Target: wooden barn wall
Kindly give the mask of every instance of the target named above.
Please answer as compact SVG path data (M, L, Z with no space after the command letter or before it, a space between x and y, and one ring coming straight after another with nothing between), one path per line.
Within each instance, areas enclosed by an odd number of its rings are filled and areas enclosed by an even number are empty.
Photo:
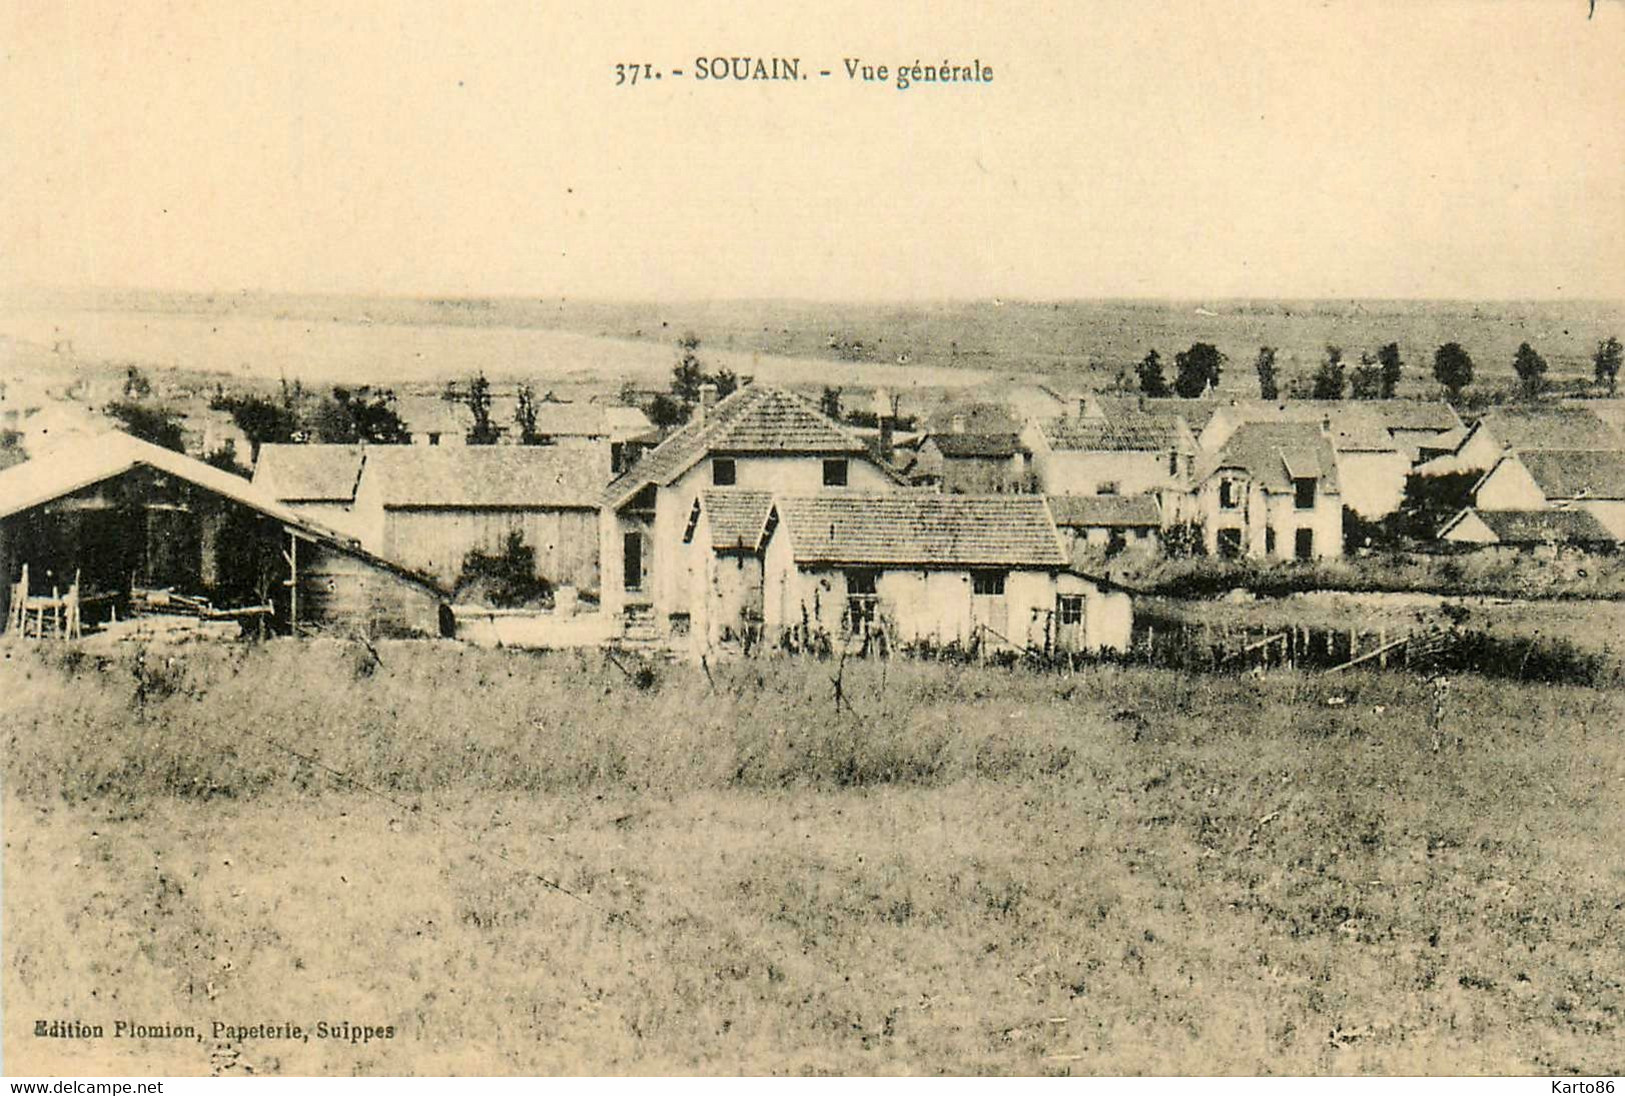
M440 636L443 599L438 594L393 572L346 553L300 543L298 616L300 628L386 637Z
M500 551L510 531L517 529L535 552L537 574L555 585L570 584L595 595L599 589L599 517L595 510L393 509L387 512L381 555L409 569L433 575L444 585L453 586L461 572L469 550Z

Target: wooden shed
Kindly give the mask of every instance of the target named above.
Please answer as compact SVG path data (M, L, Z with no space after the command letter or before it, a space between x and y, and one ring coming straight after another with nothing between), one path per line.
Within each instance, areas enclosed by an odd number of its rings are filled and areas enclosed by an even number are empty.
M358 545L268 496L245 479L118 432L66 443L0 473L0 623L13 620L14 601L72 595L86 628L143 611L184 612L209 618L255 620L284 633L337 630L399 635L442 635L445 595L432 581L372 556Z

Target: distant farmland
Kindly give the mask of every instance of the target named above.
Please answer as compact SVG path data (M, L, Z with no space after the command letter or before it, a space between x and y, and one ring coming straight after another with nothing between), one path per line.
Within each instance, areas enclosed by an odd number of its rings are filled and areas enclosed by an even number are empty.
M1231 358L1223 386L1241 395L1255 392L1251 361L1260 344L1277 346L1284 379L1312 371L1328 342L1341 345L1350 364L1389 341L1399 341L1406 362L1405 391L1432 395L1431 351L1443 341L1460 341L1477 361L1479 386L1511 383L1511 358L1520 341L1530 341L1550 362L1549 380L1586 377L1597 340L1625 332L1625 303L1617 302L1106 301L879 304L767 301L621 303L539 299L404 300L346 297L123 294L17 296L0 307L0 333L50 347L66 340L81 363L125 362L247 375L381 383L433 382L483 369L493 377L526 376L572 386L659 382L670 368L676 337L689 330L700 336L706 361L774 383L907 386L971 384L992 376L1043 374L1083 387L1102 387L1154 346L1168 359L1195 340L1213 342Z

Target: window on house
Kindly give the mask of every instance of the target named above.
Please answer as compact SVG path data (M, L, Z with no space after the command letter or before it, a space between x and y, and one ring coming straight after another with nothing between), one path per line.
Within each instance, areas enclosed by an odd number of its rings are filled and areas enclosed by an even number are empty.
M1308 477L1302 477L1293 479L1295 508L1301 510L1314 509L1316 498L1316 479Z
M438 446L441 441L441 434L438 432L431 432L427 434L428 445L433 446Z
M714 486L733 486L736 482L736 464L733 458L714 458L712 462L712 480Z
M1169 476L1176 476L1178 473L1178 455L1177 451L1171 451L1169 455L1168 466L1168 472Z
M1120 528L1113 528L1108 531L1107 546L1108 555L1114 555L1121 552L1127 545L1125 531Z
M1236 528L1218 530L1216 538L1218 554L1224 558L1239 558L1242 553L1242 543L1241 530Z
M837 487L846 486L848 482L848 461L844 459L825 459L823 463L823 485L827 487Z
M1276 552L1276 542L1277 544L1276 530L1272 527L1267 527L1265 533L1265 552L1267 556L1274 556Z
M1151 531L1146 527L1135 528L1134 535L1136 540L1143 541L1148 539Z
M1314 544L1313 530L1308 528L1299 528L1295 534L1294 550L1297 560L1309 560L1313 558Z
M1057 596L1057 620L1062 625L1078 625L1082 623L1084 618L1084 595L1078 594L1062 594Z
M1003 596L1005 592L1006 573L1001 571L974 571L972 575L973 594L977 596Z
M872 625L876 619L878 602L876 573L872 571L851 571L846 574L847 598L847 620L850 630L857 631Z
M1114 496L1120 494L1120 484L1116 481L1104 481L1097 484L1097 495L1105 495Z
M1225 478L1220 480L1219 487L1219 505L1221 509L1234 509L1239 506L1240 494L1239 484L1234 480Z

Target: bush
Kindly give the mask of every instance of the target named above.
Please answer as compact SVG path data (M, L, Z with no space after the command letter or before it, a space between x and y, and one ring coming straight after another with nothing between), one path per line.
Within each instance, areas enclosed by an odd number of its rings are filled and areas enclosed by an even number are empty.
M497 608L516 608L537 604L551 604L553 586L546 579L536 575L535 549L526 543L520 530L512 530L508 534L501 551L494 554L478 549L471 550L465 557L463 568L456 585L456 594L459 599L473 600Z

